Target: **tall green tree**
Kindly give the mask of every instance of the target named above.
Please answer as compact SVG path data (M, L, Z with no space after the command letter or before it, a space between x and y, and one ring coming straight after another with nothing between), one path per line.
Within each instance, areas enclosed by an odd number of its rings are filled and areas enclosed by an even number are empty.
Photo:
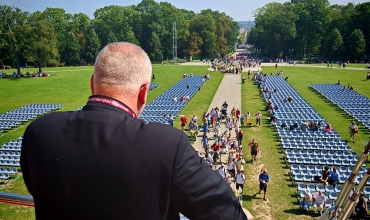
M350 35L347 44L347 50L351 59L354 60L356 59L358 61L364 58L365 53L366 41L364 36L361 30L359 29L355 29Z
M130 42L135 44L139 44L139 42L135 35L134 30L135 25L132 21L136 21L139 14L132 8L134 7L124 6L111 5L103 8L97 9L94 14L94 18L93 22L94 24L94 28L100 39L101 45L106 45L111 42L122 41ZM135 24L140 26L140 23Z
M316 55L320 53L323 37L325 33L326 28L330 23L332 19L330 15L330 4L328 0L294 0L294 11L298 18L296 22L297 36L294 44L296 48L294 48L296 53L302 58L304 54L308 54L308 58L310 59L312 55Z
M116 36L113 31L109 31L109 35L108 33L107 38L106 44L113 43L113 42L117 42L119 41L117 37Z
M201 52L201 47L203 43L202 39L199 35L198 33L194 32L190 34L188 40L189 44L188 45L188 52L190 56L198 56Z
M336 28L335 28L330 35L327 42L326 50L327 58L336 60L340 59L342 56L342 47L343 41L342 36L338 29Z
M149 51L151 51L151 54L150 52L149 56L151 60L155 60L163 56L162 51L160 40L156 32L152 32L151 37L149 41Z
M69 13L67 13L64 9L60 8L53 8L47 7L43 13L46 15L46 18L53 26L57 36L57 46L61 59L62 57L62 62L67 62L63 59L67 56L63 53L65 53L65 49L68 45L67 38L68 31L69 32L74 30L72 18L73 20L73 15Z
M287 3L283 4L274 2L266 4L264 7L258 9L253 13L256 18L256 26L258 34L258 38L257 46L261 49L268 50L270 56L275 57L282 57L285 50L285 53L288 49L289 42L296 37L297 33L296 26L297 17L294 12L294 9L291 4ZM253 41L253 35L252 38Z
M198 14L190 23L190 31L198 34L201 38L203 43L201 47L201 53L202 57L211 57L214 49L216 49L217 44L216 43L217 38L216 31L216 24L215 20L210 13L205 13L207 14L201 13L203 14Z
M97 56L99 52L101 47L100 42L98 36L95 31L92 27L89 27L86 32L86 42L85 55L85 59L87 63L94 63Z
M364 36L366 40L366 45L365 52L369 58L370 56L370 27L369 23L370 19L370 2L363 2L365 3L357 4L355 7L355 12L350 22L352 27L356 29L360 29Z
M47 19L45 14L39 12L35 12L29 17L28 22L27 28L28 36L28 44L24 45L24 48L23 48L26 60L32 63L36 63L38 65L40 74L42 71L42 67L50 63L57 65L59 61L59 55L57 45L57 35L54 28L52 22Z
M14 6L12 7L6 5L0 4L0 30L3 32L0 37L0 43L1 49L5 49L6 51L0 59L4 59L9 61L13 63L14 62L17 69L17 73L20 74L19 52L18 49L19 45L19 41L17 38L23 34L17 31L17 29L23 22L26 14L24 13L18 8ZM12 47L12 57L10 54L11 49Z
M66 42L66 47L64 48L64 52L62 58L66 65L78 65L80 62L80 45L77 39L72 31L68 32L65 40Z
M80 57L83 58L86 56L86 41L87 35L86 37L87 31L87 29L90 28L91 24L91 20L86 14L82 13L76 13L78 14L74 14L72 18L72 30L75 36L79 43L80 51Z

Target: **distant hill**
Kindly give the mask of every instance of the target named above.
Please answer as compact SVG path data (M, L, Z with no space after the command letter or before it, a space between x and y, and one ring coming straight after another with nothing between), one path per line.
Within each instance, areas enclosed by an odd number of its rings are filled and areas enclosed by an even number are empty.
M251 28L255 26L255 21L237 21L237 22L239 26L239 28L244 27L249 27Z

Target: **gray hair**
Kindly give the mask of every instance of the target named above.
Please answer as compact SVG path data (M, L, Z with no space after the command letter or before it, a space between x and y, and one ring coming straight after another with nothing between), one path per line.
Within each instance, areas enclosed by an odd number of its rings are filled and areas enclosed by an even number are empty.
M96 59L94 70L94 83L103 86L106 90L119 89L124 95L133 95L135 91L138 91L142 85L149 81L150 82L152 71L151 61L145 51L138 46L134 44L126 42L115 42L107 45L101 50Z

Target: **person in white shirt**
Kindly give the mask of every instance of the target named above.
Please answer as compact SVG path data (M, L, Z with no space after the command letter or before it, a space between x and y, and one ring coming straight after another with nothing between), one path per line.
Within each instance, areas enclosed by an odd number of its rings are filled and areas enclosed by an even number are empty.
M192 120L197 126L197 117L195 113L192 118Z
M229 118L226 123L226 127L229 131L229 133L232 129L233 124L230 120Z
M214 127L214 132L217 138L218 136L219 138L220 132L220 123L219 125L218 121Z
M261 119L262 115L260 111L259 110L255 116L256 118L256 126L258 126L258 128L261 124Z
M314 196L314 202L313 204L315 215L319 214L317 212L317 205L320 209L320 215L322 215L322 212L326 202L326 198L324 194L323 195L321 190L319 190L317 195Z
M225 168L221 166L218 168L218 172L222 177L222 178L226 180L226 176L227 172Z
M228 167L227 166L228 171L231 175L232 178L235 177L235 164L232 158L229 158L228 161L227 165Z
M208 165L212 168L213 163L213 159L210 155L206 154L205 156L205 160Z
M238 170L236 176L236 190L240 189L238 188L240 187L242 191L241 193L243 193L244 186L245 176L239 171L241 170Z

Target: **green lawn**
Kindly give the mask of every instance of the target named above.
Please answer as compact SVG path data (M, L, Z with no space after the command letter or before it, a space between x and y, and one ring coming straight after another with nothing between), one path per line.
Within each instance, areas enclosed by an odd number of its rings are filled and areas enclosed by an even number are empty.
M244 167L248 180L246 184L243 206L250 210L257 219L265 219L269 217L276 219L295 219L304 217L299 211L295 196L295 190L292 186L283 158L274 129L267 122L263 100L259 98L257 88L250 79L242 87L242 114L250 110L253 116L260 109L264 115L261 127L244 128L245 137L243 143L246 162L250 160L247 145L252 138L256 138L261 147L262 157L253 165L248 163ZM0 97L1 102L0 113L32 103L60 103L64 106L63 110L73 110L85 104L88 96L90 95L89 80L93 70L92 67L67 67L65 68L49 68L44 70L52 75L46 78L16 79L0 79L0 86L1 90ZM346 115L318 94L309 88L309 83L335 83L340 79L344 85L350 83L357 91L370 98L369 81L364 80L366 72L361 70L345 70L335 68L331 69L280 65L277 71L272 67L263 67L263 72L275 74L278 70L284 71L284 76L290 76L289 82L333 127L344 139L348 139L348 128L351 118ZM198 75L204 75L207 71L205 66L153 65L153 71L156 75L156 82L160 86L149 93L148 98L149 102L179 81L184 73L192 73ZM220 73L211 71L211 80L207 82L184 109L181 114L185 114L188 118L193 114L202 115L208 108L223 77ZM0 219L34 219L33 208L11 205L0 203ZM261 195L256 195L258 188L257 180L259 172L265 167L271 176L271 182L267 195L268 201L264 202ZM0 191L24 194L28 194L21 176ZM369 135L360 130L355 144L350 143L351 148L359 154L362 150L365 142L369 139ZM0 145L23 134L26 124L10 132L0 135ZM180 122L178 118L175 123L175 127L180 128Z

